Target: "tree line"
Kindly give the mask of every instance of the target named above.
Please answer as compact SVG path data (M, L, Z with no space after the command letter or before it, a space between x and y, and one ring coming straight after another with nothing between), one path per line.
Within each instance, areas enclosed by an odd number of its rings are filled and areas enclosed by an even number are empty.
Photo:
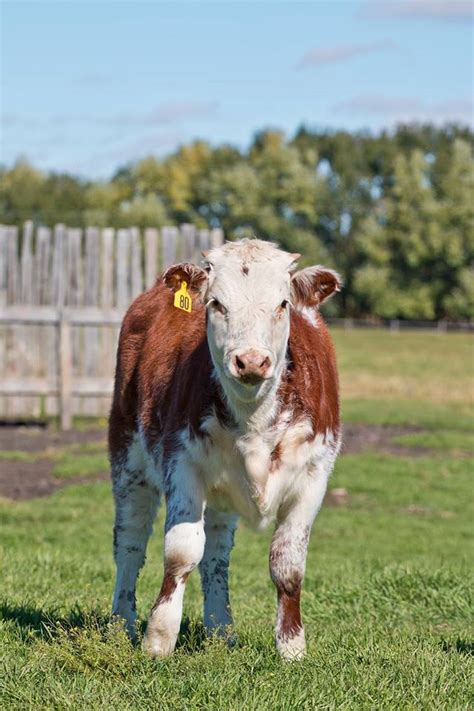
M23 159L10 168L0 168L0 222L17 225L30 218L37 224L51 225L60 222L73 226L158 226L188 222L201 226L221 226L229 240L254 235L279 242L285 249L302 253L302 264L323 263L339 270L346 286L338 299L331 302L332 313L346 316L412 319L472 319L474 308L474 133L468 128L457 126L408 125L379 134L319 131L302 127L290 139L278 130L264 130L256 134L248 150L198 141L182 146L166 158L148 157L119 169L109 181L88 181L66 174L40 172Z

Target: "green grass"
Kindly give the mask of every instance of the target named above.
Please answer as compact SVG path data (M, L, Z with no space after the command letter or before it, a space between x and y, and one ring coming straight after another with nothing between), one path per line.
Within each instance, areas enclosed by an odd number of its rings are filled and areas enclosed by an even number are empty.
M438 430L430 432L423 432L403 435L393 438L393 442L408 446L447 450L454 453L459 452L474 453L474 435L472 431L467 432L456 430Z
M472 406L474 397L473 381L474 369L474 338L468 334L445 334L416 332L392 334L386 331L364 329L348 331L333 329L332 333L336 346L343 390L346 399L409 401L442 405L458 403Z
M346 505L321 509L311 540L302 603L308 642L308 656L302 663L282 664L273 647L272 630L275 612L275 593L268 574L268 549L271 532L258 533L240 525L231 565L231 592L239 644L233 650L202 638L200 582L196 573L190 576L185 602L185 619L176 653L165 661L150 660L108 621L114 570L111 552L112 504L109 484L101 482L70 486L48 498L19 503L0 502L2 601L0 607L1 709L250 709L472 709L473 635L472 461L456 453L472 444L469 396L459 397L466 352L463 339L434 334L423 351L417 338L369 334L371 347L365 358L350 358L362 345L363 333L337 335L344 381L360 368L377 371L389 338L392 374L401 378L410 358L420 361L410 366L424 382L423 365L430 358L437 367L438 389L453 383L453 397L442 402L419 391L420 400L408 400L400 394L392 399L374 386L365 399L354 393L342 404L347 421L421 425L426 431L401 436L403 445L441 449L424 457L391 456L375 452L340 456L330 486L348 489ZM138 614L143 624L161 583L163 511L160 512L138 588ZM104 455L100 450L75 448L62 453L55 463L69 472L93 473ZM446 348L445 366L433 347Z
M380 399L366 399L362 398L347 399L342 401L342 413L343 421L349 423L361 423L370 424L419 426L429 429L453 428L457 430L472 431L474 419L474 407L469 403L449 403L443 404L426 401L406 400L398 400L387 397Z
M97 474L108 471L109 467L108 457L101 446L102 451L97 453L87 454L83 454L67 453L63 455L55 465L53 469L53 475L58 478L70 478L80 476L85 476Z
M35 456L27 452L16 450L4 450L0 452L0 460L20 461L27 462L32 462L36 460Z

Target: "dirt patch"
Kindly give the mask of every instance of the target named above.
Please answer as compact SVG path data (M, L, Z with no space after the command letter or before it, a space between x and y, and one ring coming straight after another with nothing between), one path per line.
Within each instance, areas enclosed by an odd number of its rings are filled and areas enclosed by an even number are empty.
M0 497L18 501L48 496L57 490L71 484L83 483L89 481L105 480L109 479L109 473L104 473L86 477L72 477L66 480L60 480L52 475L53 462L44 459L33 462L29 462L10 460L0 460Z
M86 443L103 441L106 436L105 430L99 429L91 429L82 431L78 430L73 430L66 432L61 432L52 428L46 428L33 426L17 427L2 426L0 429L0 451L20 451L28 453L35 453L50 449L61 448L76 444L80 445Z
M44 460L36 462L25 462L10 460L2 460L0 463L0 495L9 499L18 500L47 496L60 486L60 482L51 476L51 462Z
M356 424L345 424L343 431L343 445L341 450L341 454L357 454L369 451L374 451L399 456L406 456L411 457L432 455L434 450L423 447L415 446L411 447L395 444L392 439L400 436L424 431L425 428L414 426L376 425Z
M75 430L64 433L51 428L1 426L0 431L0 452L13 451L38 456L36 461L24 461L16 459L0 459L0 497L16 500L24 500L48 495L67 485L108 478L108 472L90 476L72 477L62 481L51 474L55 463L50 453L79 444L77 451L80 452L80 445L103 442L105 435L104 429L93 429L82 431ZM432 450L420 447L407 447L393 443L393 438L403 435L423 431L420 427L349 424L344 426L343 446L340 454L354 454L370 451L380 452L400 456L421 456L432 454ZM328 492L326 503L335 506L346 505L349 496L345 490L337 490Z
M333 507L337 507L346 506L349 502L349 496L348 491L344 488L336 488L328 490L325 496L324 501L324 505Z
M47 496L55 491L68 485L98 480L105 480L109 478L108 472L86 476L71 477L67 479L57 479L52 473L55 462L53 458L49 455L55 451L77 445L103 442L105 437L105 430L94 430L60 432L52 428L30 427L15 427L1 426L0 431L0 452L21 452L38 458L34 461L11 459L0 459L0 497L18 501Z

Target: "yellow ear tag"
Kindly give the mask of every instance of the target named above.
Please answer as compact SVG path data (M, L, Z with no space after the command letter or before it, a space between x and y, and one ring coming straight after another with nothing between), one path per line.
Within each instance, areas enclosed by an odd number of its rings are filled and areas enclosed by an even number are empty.
M178 291L175 292L174 299L174 307L185 311L190 313L192 310L192 299L187 290L187 282L183 281Z

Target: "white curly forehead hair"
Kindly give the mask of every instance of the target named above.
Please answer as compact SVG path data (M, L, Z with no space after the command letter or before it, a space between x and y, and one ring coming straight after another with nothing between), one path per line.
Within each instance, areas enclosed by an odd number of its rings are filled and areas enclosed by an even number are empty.
M289 295L290 273L295 269L299 254L290 254L280 249L276 244L257 239L244 239L237 242L227 242L222 246L211 250L204 255L209 270L208 297L224 298L233 302L235 298L235 304L257 300L262 304L266 302L270 303L282 295Z

